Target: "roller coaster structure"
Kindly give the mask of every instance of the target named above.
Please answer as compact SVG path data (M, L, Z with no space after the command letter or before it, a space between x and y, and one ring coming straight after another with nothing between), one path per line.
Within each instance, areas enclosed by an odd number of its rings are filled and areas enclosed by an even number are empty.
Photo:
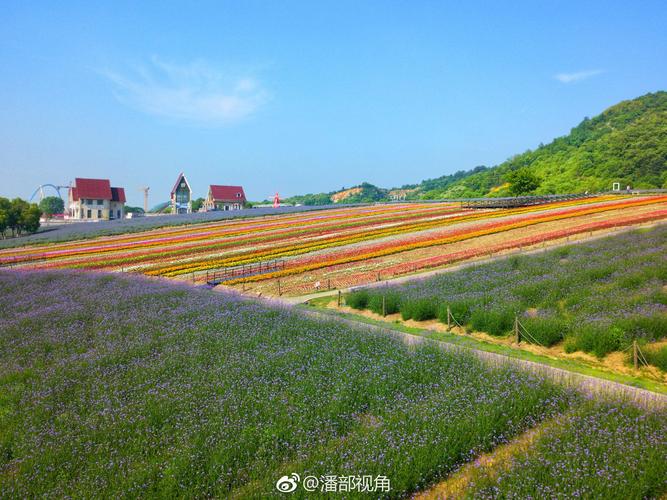
M49 187L54 189L57 193L60 198L63 199L63 197L61 193L61 189L65 189L69 190L71 186L56 185L48 183L47 184L43 184L37 187L37 188L32 194L29 200L32 202L36 195L39 194L39 199L40 201L45 197L44 192L44 188Z

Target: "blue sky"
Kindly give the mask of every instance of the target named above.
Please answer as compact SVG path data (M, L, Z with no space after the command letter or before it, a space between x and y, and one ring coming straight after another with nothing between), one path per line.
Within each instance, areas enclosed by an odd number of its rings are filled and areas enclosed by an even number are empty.
M663 2L493 2L339 1L327 2L97 2L0 2L0 169L4 180L0 195L28 197L39 183L67 183L75 177L106 177L126 188L130 204L141 204L140 185L151 186L151 204L165 200L178 172L184 170L197 194L204 197L208 184L243 184L250 199L332 190L366 181L387 187L411 183L482 164L491 165L566 133L581 120L621 100L667 88L667 4Z

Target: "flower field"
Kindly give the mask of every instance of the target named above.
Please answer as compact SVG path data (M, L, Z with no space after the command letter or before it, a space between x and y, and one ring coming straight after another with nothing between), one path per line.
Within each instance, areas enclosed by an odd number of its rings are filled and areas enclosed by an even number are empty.
M220 221L70 242L0 250L0 265L41 269L67 269L121 271L204 282L209 272L283 259L286 264L278 270L247 275L228 280L227 285L276 295L276 280L282 280L281 293L296 295L312 292L315 282L326 282L326 286L339 288L374 281L380 271L384 278L410 273L488 254L621 226L663 219L667 216L667 196L634 197L602 196L506 210L481 210L463 209L455 203L405 204L354 207L250 219Z
M400 312L404 320L413 319L420 321L438 318L447 324L447 307L456 321L472 330L485 332L495 336L515 335L514 314L519 313L522 332L526 330L523 341L547 347L558 345L566 352L582 351L602 358L612 352L627 352L635 340L645 347L656 367L661 367L660 357L650 344L663 341L667 335L667 226L663 224L650 229L644 229L580 244L562 247L542 254L527 256L513 256L507 259L429 278L393 286L364 289L348 295L347 304L381 313L383 296L386 314Z
M620 401L596 401L511 364L493 366L461 350L444 351L428 345L407 346L396 338L331 320L317 320L289 308L251 301L230 293L213 293L181 284L133 276L59 271L2 270L0 280L0 497L190 497L277 498L276 480L284 475L383 475L392 482L387 497L403 497L442 481L459 467L549 421L553 427L526 453L517 454L504 476L478 476L467 493L472 496L573 496L575 492L622 498L659 497L667 492L666 411L663 407L640 410ZM531 482L519 470L530 471ZM351 491L348 497L369 495Z

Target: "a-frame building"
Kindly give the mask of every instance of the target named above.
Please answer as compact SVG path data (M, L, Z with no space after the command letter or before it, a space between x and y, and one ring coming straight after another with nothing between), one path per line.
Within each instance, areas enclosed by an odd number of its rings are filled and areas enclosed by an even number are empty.
M192 190L184 174L181 172L178 176L170 195L172 213L175 214L192 213Z

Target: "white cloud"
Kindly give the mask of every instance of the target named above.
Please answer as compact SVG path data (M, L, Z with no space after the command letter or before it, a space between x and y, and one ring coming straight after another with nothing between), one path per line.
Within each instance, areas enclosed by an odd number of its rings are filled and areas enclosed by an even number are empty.
M226 74L204 61L197 61L184 65L171 64L153 57L150 63L135 67L133 71L125 74L109 70L100 72L113 83L115 96L121 103L150 114L195 124L208 125L223 125L237 122L251 115L266 102L268 95L260 83L252 77Z
M582 71L570 73L560 73L555 75L554 78L561 82L566 84L573 83L587 79L602 73L602 70L585 70L587 71Z

